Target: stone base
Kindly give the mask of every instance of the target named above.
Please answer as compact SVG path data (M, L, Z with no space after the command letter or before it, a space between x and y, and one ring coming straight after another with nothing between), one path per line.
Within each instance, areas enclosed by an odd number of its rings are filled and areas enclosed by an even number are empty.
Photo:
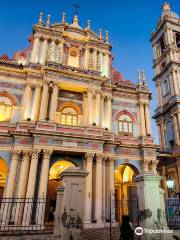
M95 228L93 229L102 228L109 228L110 227L110 223L84 223L84 229L92 229ZM117 227L118 225L117 221L116 223L115 221L113 224L112 222L112 227Z

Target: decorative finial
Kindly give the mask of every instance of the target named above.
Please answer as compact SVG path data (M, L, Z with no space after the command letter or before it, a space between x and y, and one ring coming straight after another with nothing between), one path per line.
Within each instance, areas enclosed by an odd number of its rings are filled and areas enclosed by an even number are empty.
M162 6L163 13L165 11L171 11L171 7L170 3L164 2Z
M49 14L47 17L46 27L49 27L50 25L50 20L51 16Z
M107 31L105 31L106 37L105 38L107 44L109 41L109 32Z
M102 29L99 29L99 37L101 41L102 39Z
M65 23L65 19L66 13L64 11L62 14L62 23Z
M90 30L90 20L87 20L87 29Z
M75 15L74 14L73 23L77 23L78 25L79 20L78 22L78 17L79 16Z
M43 23L43 12L40 12L39 19L39 25L42 25Z
M145 86L146 84L146 77L145 70L142 70L142 82Z
M142 70L138 69L138 84L141 85L142 80L141 71Z

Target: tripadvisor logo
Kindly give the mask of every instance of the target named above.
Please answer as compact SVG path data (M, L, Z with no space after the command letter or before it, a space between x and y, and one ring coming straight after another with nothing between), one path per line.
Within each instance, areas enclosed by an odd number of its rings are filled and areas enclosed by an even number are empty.
M135 232L135 234L139 236L143 234L143 228L141 227L136 227Z

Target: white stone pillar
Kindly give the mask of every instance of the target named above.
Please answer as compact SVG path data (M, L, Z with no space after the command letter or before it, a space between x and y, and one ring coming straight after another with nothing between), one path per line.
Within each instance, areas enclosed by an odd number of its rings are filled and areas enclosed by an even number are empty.
M95 49L93 49L93 69L96 70L97 70L97 50Z
M56 40L52 39L52 43L50 44L52 44L51 48L52 48L50 56L50 59L53 63L55 60L55 44L56 46L55 41Z
M22 161L21 165L20 176L18 182L17 198L19 198L17 204L16 204L15 221L14 219L15 224L21 224L22 219L23 215L24 204L23 199L25 198L27 185L29 170L30 159L30 155L29 151L24 151L23 149ZM20 198L20 202L19 200Z
M38 196L39 202L37 208L37 217L36 215L37 222L38 224L42 224L44 223L45 209L47 193L48 180L49 174L49 169L50 159L52 151L48 150L43 150L43 157L41 170L40 174L40 178L39 187Z
M151 136L152 135L151 126L150 119L149 104L145 104L145 112L146 126L146 130L147 136Z
M30 167L28 181L26 195L26 200L24 208L23 221L23 225L26 226L30 224L31 224L32 210L33 204L33 200L35 191L36 179L37 175L38 159L40 151L41 150L36 149L33 149L32 152Z
M55 121L56 114L57 108L58 93L58 86L55 84L54 83L52 96L51 100L50 109L50 121Z
M100 69L101 75L104 75L104 66L103 57L103 53L101 52L99 52L99 57L100 65Z
M49 97L48 86L49 85L45 82L43 86L43 91L42 95L41 104L40 111L39 120L46 120L47 114L48 101Z
M40 102L41 90L41 86L39 85L38 84L35 88L35 93L34 100L32 108L32 120L35 121L38 119L39 110Z
M88 94L88 120L89 118L88 124L91 125L92 125L93 121L93 108L92 110L93 106L93 98L92 100L93 94L91 89L90 89L87 94Z
M28 81L28 83L26 83L25 91L23 99L23 103L21 111L21 120L24 121L22 120L27 120L28 116L29 107L30 103L31 91L31 85Z
M111 96L107 96L107 104L106 119L106 127L109 129L107 130L111 130L112 120L112 97Z
M108 198L109 198L108 200L110 201L110 195L111 197L112 203L114 203L113 199L114 201L115 189L115 183L114 179L116 178L114 178L115 172L114 164L115 158L112 156L110 156L109 159L109 191L107 192L109 192L108 196L109 194ZM111 204L112 207L111 212L112 216L111 214L112 221L115 221L115 209L113 205L115 204Z
M96 91L96 125L100 127L101 125L101 121L100 123L101 119L101 92L100 91Z
M38 36L36 36L33 43L33 48L31 54L31 62L34 63L38 63L38 56L40 44L40 40Z
M84 216L84 223L89 224L87 223L91 223L92 219L92 178L93 160L94 154L87 153L85 156L86 162L86 172L89 173L87 177L86 176L85 191L85 199Z
M102 212L103 190L102 179L103 181L102 170L102 155L100 154L99 153L96 157L96 179L95 196L95 218L97 223L102 223Z
M42 52L40 62L41 64L45 64L45 63L47 59L48 46L48 42L46 38L43 40L42 47Z
M160 145L163 145L162 138L161 129L161 125L159 123L157 126L158 130L159 142Z
M145 137L146 136L145 121L144 107L144 103L140 103L140 118L141 132L142 137Z
M85 52L84 63L84 67L85 69L89 69L89 49L90 48L86 47Z
M107 171L106 166L106 159L104 156L102 164L103 171L102 169L103 172L102 175L103 175L102 178L103 179L102 182L103 180L102 186L103 184L103 191L102 195L103 193L102 202L102 208L103 210L102 217L104 224L106 221L106 189L107 191L106 180L107 176L106 175L106 169Z
M173 114L173 121L174 131L175 135L176 145L179 145L180 144L179 133L178 124L177 115L175 114Z
M83 126L86 127L88 126L88 106L87 108L88 104L88 97L87 92L84 92L83 95Z
M9 175L8 177L6 190L5 195L6 198L12 198L13 196L14 188L15 184L15 180L17 172L18 163L20 151L16 150L13 150L12 153L12 158L10 168Z
M177 76L175 70L173 70L172 73L172 77L173 81L174 91L175 95L178 95L179 91L178 92L178 87L177 83L178 85L177 81L177 77L175 76Z
M104 57L104 63L105 69L104 67L105 72L105 76L108 77L109 77L109 74L110 70L109 72L110 68L109 70L110 66L110 58L108 52Z
M64 40L62 40L58 45L58 63L62 64L63 60L64 50Z
M105 128L105 97L103 94L101 97L101 127L104 128Z

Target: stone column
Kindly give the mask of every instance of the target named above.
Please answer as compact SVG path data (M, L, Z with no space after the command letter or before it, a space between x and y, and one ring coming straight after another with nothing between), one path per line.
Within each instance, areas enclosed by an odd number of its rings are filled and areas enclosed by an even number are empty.
M104 75L104 66L103 57L103 53L101 52L99 52L100 68L101 75Z
M45 64L45 63L47 59L47 54L48 46L48 42L46 38L43 40L42 47L42 52L40 62L41 64Z
M31 62L34 63L38 63L38 56L40 44L40 40L38 36L36 36L33 43L33 49L31 53Z
M37 217L37 222L38 224L42 224L44 223L45 207L46 202L47 188L48 183L49 167L50 159L52 151L48 150L43 150L43 157L41 170L40 175L39 190L38 195L39 201L37 209L37 213L38 213L36 217Z
M35 89L35 93L34 100L32 108L32 120L35 121L38 119L39 110L40 102L41 90L41 86L39 85L37 85Z
M109 182L108 201L110 201L111 199L112 202L113 203L115 191L115 186L114 177L115 171L114 164L115 158L112 156L110 156L109 159ZM111 204L112 207L111 212L112 216L111 214L112 221L115 221L115 209L113 205L114 204ZM109 208L109 212L110 214L110 210Z
M98 91L96 93L96 125L100 127L101 125L101 121L100 123L101 117L101 93L102 92Z
M160 145L163 145L162 137L161 128L161 124L158 124L157 127L158 127L158 131L159 141Z
M52 50L50 55L50 59L53 63L55 60L55 41L56 40L52 39L52 44L51 42L52 46Z
M24 151L23 149L22 161L21 165L20 176L18 182L17 198L20 198L20 202L19 199L16 205L15 220L14 219L15 224L21 224L23 214L24 202L22 200L25 198L27 185L29 170L30 159L30 155L29 151Z
M104 57L105 73L105 76L108 77L109 77L109 54L107 53Z
M58 56L58 63L62 64L64 51L64 40L62 40L58 45L58 53L59 51Z
M102 223L102 212L103 190L102 182L103 178L102 173L102 155L100 154L99 153L96 157L96 180L95 197L95 218L97 222L98 223Z
M9 175L8 177L6 190L5 195L6 198L12 198L13 196L14 188L15 184L15 180L17 172L18 163L20 151L16 150L13 150L12 153L12 158L10 168Z
M145 121L144 108L144 104L142 103L140 103L140 119L141 133L142 137L145 137L146 136Z
M94 154L88 153L85 155L86 163L86 172L89 173L86 179L85 188L85 200L84 217L84 223L88 224L89 223L90 225L92 218L92 176L93 160Z
M30 103L31 89L31 85L28 81L26 84L23 100L23 103L21 111L21 118L22 122L23 120L27 120L29 108Z
M92 100L93 94L91 88L88 92L88 121L89 119L88 124L91 125L92 125L93 117L92 112L93 114L93 108L92 110L93 104L93 98Z
M106 125L109 131L110 129L111 131L112 119L112 104L111 100L112 102L112 97L111 96L107 96L107 104L106 119Z
M55 121L56 114L57 108L58 93L58 86L55 84L54 83L52 96L51 100L50 109L50 121Z
M173 118L174 134L175 132L176 145L179 145L180 144L179 133L178 124L177 119L177 115L175 114L173 114L172 118L173 116Z
M175 69L174 71L173 69L172 73L172 77L173 81L174 91L175 95L178 95L179 91L178 92L178 87L177 83L178 85L177 80Z
M177 114L177 119L178 127L179 139L180 137L180 111L178 109Z
M105 128L105 97L103 94L101 97L101 127L104 128Z
M87 108L88 104L88 97L87 92L84 92L83 95L83 126L86 127L88 126L88 121L89 123L88 118L88 106Z
M19 157L20 151L14 150L12 152L12 157L10 169L8 178L7 180L6 189L3 197L7 199L3 204L2 202L1 209L1 220L2 220L1 224L3 225L7 225L9 221L11 213L12 203L12 201L8 202L8 198L13 198L14 192L15 181L17 172L18 164Z
M45 82L43 86L43 90L41 104L40 111L39 120L46 120L47 114L48 101L49 95L48 88L48 84Z
M97 50L95 49L93 49L93 69L96 70L97 70Z
M102 179L103 184L102 182L103 187L103 191L102 195L103 193L102 202L102 208L103 210L102 217L104 224L106 221L106 177L107 179L106 173L106 169L107 171L106 166L106 159L104 156L102 164L103 171L102 169L103 172L102 175L103 175L102 177L103 181Z
M151 136L152 135L151 126L150 119L149 104L145 104L145 112L146 126L146 130L147 136Z
M89 48L86 47L85 52L84 63L84 67L85 69L89 69Z
M38 159L40 151L39 149L33 149L32 152L30 168L29 173L27 188L26 195L26 200L24 208L23 221L23 225L27 226L27 225L31 224L32 210L33 204L33 200L35 191L36 179L37 175ZM28 200L29 198L30 200L30 201Z

